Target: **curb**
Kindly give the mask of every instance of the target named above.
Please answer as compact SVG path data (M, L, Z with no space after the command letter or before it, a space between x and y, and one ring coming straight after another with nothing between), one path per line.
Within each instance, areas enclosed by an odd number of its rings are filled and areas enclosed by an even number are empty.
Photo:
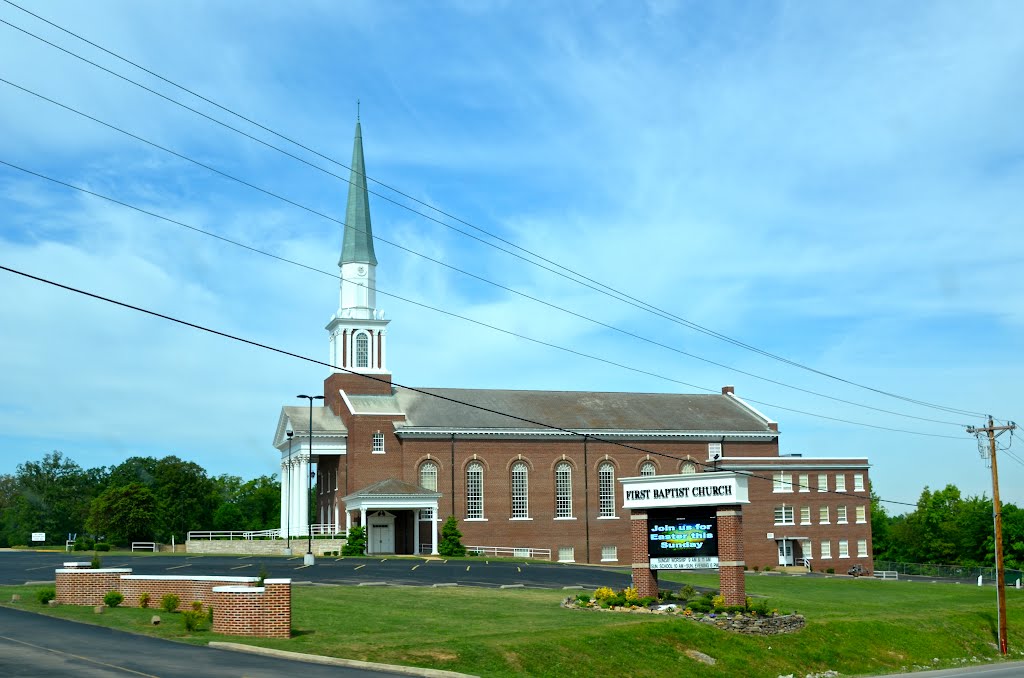
M207 644L212 648L240 652L326 665L378 671L387 671L393 673L430 678L478 678L472 675L443 670L378 663L308 654L229 642L220 642L214 641Z

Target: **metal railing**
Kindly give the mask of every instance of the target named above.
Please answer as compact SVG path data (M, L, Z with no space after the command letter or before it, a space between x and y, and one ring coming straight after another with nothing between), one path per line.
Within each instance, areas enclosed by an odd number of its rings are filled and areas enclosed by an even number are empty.
M487 555L497 557L523 558L534 559L551 560L551 550L527 547L476 546L466 546L467 553L473 553L477 555Z
M227 530L189 531L187 535L189 540L234 540L277 539L283 538L283 531L278 528L260 530L234 531ZM346 532L341 526L332 523L312 524L308 530L296 528L291 535L291 539L300 539L311 534L315 537L345 537Z
M922 576L966 580L975 580L980 576L987 582L994 583L996 579L996 572L994 567L979 567L952 565L907 563L876 560L874 564L876 570L882 570L895 572L901 575ZM1017 580L1024 578L1024 571L1006 569L1005 578L1007 585L1014 585Z

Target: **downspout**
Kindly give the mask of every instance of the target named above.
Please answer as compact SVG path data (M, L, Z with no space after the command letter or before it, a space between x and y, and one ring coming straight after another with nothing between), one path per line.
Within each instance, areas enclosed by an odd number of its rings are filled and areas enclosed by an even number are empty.
M583 440L584 468L585 511L585 532L586 554L586 561L589 565L591 561L590 550L589 523L589 502L588 471L587 436L584 434Z

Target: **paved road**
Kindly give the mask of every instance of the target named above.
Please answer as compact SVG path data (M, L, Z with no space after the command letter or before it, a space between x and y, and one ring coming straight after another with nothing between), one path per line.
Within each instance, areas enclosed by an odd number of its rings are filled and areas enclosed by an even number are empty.
M989 664L952 669L948 669L932 671L920 671L903 674L892 674L873 678L901 678L905 677L920 678L954 678L968 676L976 678L1019 678L1024 675L1024 662L1010 662L997 664Z
M628 569L576 565L542 564L480 559L443 561L418 558L317 558L315 566L304 567L301 555L293 558L250 556L210 556L158 555L140 556L101 554L104 567L130 567L134 574L159 575L212 575L257 576L263 568L268 576L290 578L295 582L354 585L385 582L391 584L429 586L436 584L452 584L493 588L505 585L520 585L531 588L560 589L567 586L581 586L590 590L602 585L620 588L630 585L630 574ZM54 570L67 561L90 560L91 554L77 554L0 551L0 585L19 585L29 581L54 581Z
M71 676L90 678L137 676L168 678L223 678L227 677L272 678L296 673L299 669L294 661L190 645L122 632L107 628L77 623L0 606L0 676L36 677ZM302 678L378 678L400 674L303 663L301 670Z

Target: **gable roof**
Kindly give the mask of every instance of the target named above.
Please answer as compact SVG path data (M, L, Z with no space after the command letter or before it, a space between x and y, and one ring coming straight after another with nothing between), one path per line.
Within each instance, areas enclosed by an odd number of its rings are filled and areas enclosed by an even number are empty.
M282 406L274 438L274 447L280 447L285 441L285 431L289 428L293 430L295 438L309 437L310 407L300 405L298 406ZM314 437L333 436L347 436L347 429L341 418L335 415L329 408L322 406L313 406L312 411L312 433Z
M767 419L732 395L702 395L680 394L427 388L416 391L396 386L394 396L407 420L395 423L397 432L456 430L551 432L544 424L574 431L593 432L707 433L724 432L777 435ZM469 403L486 409L479 409L453 401ZM524 422L517 417L537 423Z

